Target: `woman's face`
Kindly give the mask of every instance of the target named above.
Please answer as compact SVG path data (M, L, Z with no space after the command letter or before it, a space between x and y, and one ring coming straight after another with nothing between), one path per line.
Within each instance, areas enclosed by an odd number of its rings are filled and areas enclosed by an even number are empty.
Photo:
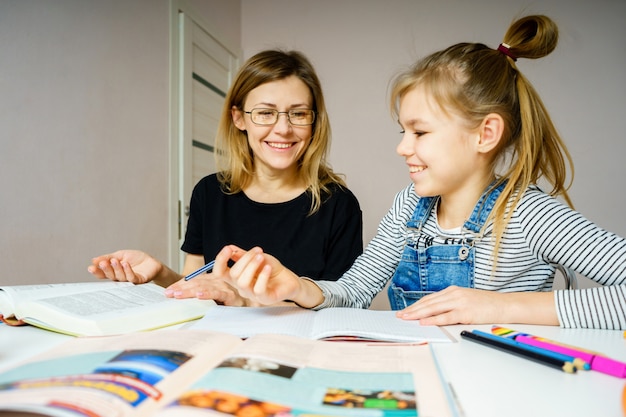
M247 131L248 142L254 156L255 171L261 170L275 175L279 171L295 171L297 167L297 162L304 153L311 139L313 125L301 126L292 125L289 121L286 112L299 109L312 109L313 99L310 91L306 84L296 76L291 76L284 79L263 84L250 91L244 103L243 111L233 109L232 115L236 128ZM281 112L276 123L272 125L259 125L254 123L248 113L254 109L273 109Z

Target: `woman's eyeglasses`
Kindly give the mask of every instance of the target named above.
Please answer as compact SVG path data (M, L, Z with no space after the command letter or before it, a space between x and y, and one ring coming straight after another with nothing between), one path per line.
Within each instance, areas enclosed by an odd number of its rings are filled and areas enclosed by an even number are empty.
M253 123L260 125L273 125L277 123L280 114L286 114L288 119L289 123L295 126L305 126L312 125L315 120L315 112L310 109L293 109L285 112L281 112L275 109L257 108L248 111L244 111L244 113L249 114Z

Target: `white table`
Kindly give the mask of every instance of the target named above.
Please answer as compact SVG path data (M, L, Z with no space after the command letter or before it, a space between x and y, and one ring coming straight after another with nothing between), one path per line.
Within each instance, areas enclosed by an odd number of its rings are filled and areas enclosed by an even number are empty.
M622 393L626 385L626 380L592 371L586 371L570 374L460 338L460 331L477 329L490 332L491 326L446 326L446 330L456 339L457 343L431 345L445 380L452 388L459 406L458 417L495 417L564 416L623 417L622 404ZM567 329L547 326L501 325L506 327L601 352L617 360L626 361L626 340L622 331ZM0 371L20 361L47 350L69 339L70 337L27 326L14 328L1 324L0 329Z
M571 374L460 338L460 331L477 329L490 332L492 326L447 326L446 330L460 342L452 344L432 344L434 351L444 374L456 394L461 411L458 415L468 417L565 416L624 417L622 409L622 393L626 385L626 380L593 371L584 371ZM590 330L582 329L564 329L550 326L502 325L502 326L602 353L614 359L626 362L626 342L623 331Z

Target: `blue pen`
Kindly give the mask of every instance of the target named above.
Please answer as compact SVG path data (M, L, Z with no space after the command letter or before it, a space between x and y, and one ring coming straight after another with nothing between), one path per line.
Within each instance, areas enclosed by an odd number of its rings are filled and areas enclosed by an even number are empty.
M213 268L215 261L211 261L199 269L188 275L184 277L184 280L187 281L203 273L210 272Z

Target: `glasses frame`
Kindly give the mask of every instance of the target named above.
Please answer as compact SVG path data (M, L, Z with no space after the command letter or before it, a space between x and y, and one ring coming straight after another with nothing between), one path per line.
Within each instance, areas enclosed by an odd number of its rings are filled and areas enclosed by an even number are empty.
M287 119L290 124L294 126L311 126L315 123L316 117L316 112L311 109L294 109L282 112L275 109L269 108L254 108L249 111L242 111L250 116L251 120L255 125L264 126L271 126L275 125L278 121L281 114L287 115ZM257 111L266 111L271 112L275 114L275 120L271 123L259 123L254 120L253 113ZM301 123L294 123L291 119L293 114L301 111L310 111L312 115L312 119L310 123L303 124Z

